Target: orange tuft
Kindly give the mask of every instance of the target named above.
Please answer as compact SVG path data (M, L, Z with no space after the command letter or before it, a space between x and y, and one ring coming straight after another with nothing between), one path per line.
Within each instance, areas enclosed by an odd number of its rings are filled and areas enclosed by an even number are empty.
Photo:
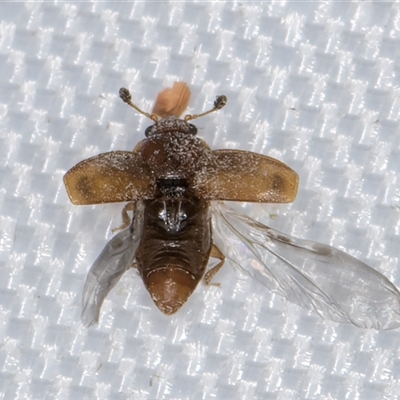
M173 116L179 118L181 114L185 111L188 105L191 93L186 83L182 82L175 82L172 88L167 88L158 94L155 104L153 108L152 113L162 118Z

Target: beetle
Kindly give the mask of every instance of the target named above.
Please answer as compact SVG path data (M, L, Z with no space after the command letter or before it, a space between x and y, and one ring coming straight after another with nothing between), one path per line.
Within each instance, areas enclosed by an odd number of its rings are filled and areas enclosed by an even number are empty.
M203 278L208 284L224 263L225 256L272 291L303 307L316 311L320 316L341 322L349 322L361 327L380 329L392 329L400 326L400 292L386 277L357 259L335 248L319 243L293 238L255 221L228 208L223 201L233 201L267 203L292 203L297 195L299 178L296 172L282 162L264 155L240 150L211 150L207 144L197 136L197 128L189 122L224 107L228 99L224 96L218 96L211 110L197 115L187 115L182 119L178 118L187 107L190 91L185 83L180 82L160 93L151 114L143 111L131 102L131 93L125 88L120 89L121 100L154 122L145 131L145 138L132 151L113 151L92 157L77 164L64 175L64 183L70 199L75 205L128 202L122 213L124 223L120 231L108 243L89 271L84 287L82 319L84 324L90 326L98 321L101 305L109 292L129 268L136 266L147 290L156 305L164 314L171 315L180 309ZM210 256L219 259L218 265L206 271ZM213 233L221 238L223 252L215 245ZM128 210L134 211L132 221L128 215Z

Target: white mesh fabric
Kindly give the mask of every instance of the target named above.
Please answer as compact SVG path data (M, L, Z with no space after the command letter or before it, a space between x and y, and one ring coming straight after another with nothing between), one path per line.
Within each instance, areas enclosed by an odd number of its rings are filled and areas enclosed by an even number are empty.
M87 329L80 324L81 295L86 272L120 223L121 204L79 208L69 203L61 176L77 162L101 152L132 149L141 138L150 121L131 110L118 97L119 87L129 87L134 102L149 111L158 92L178 79L188 82L192 90L191 113L208 109L217 94L226 94L229 104L218 113L196 121L200 136L214 148L235 148L267 154L288 164L300 174L300 190L295 204L283 206L246 205L242 211L288 234L329 244L353 254L387 276L400 288L399 256L400 186L399 114L400 56L399 4L387 2L277 2L115 2L0 3L0 138L1 142L0 173L0 319L0 398L14 399L395 399L400 392L399 331L376 332L323 320L284 301L227 264L216 277L221 287L199 287L186 306L173 317L165 317L156 309L134 269L128 272L103 304L99 326Z

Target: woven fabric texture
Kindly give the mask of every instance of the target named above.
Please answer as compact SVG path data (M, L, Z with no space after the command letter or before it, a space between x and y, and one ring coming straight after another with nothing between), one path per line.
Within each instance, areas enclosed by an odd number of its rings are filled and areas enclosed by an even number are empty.
M229 100L224 110L196 121L200 136L213 148L243 149L268 155L283 161L300 174L299 196L291 206L236 204L242 212L295 237L315 240L341 249L374 267L400 288L400 149L399 122L400 100L400 4L395 2L317 1L242 1L210 2L13 2L0 4L0 264L0 398L5 399L247 399L397 399L400 392L400 331L373 331L328 321L285 301L227 263L216 277L220 287L200 285L187 304L174 316L166 317L154 306L135 269L128 271L104 303L98 327L84 328L80 321L82 288L88 270L119 224L122 204L74 207L69 201L61 178L68 169L83 159L112 150L130 150L141 140L150 121L123 104L118 95L119 87L129 87L134 102L149 112L159 91L177 81L186 81L192 90L189 113L198 113L210 107L216 95L225 94Z

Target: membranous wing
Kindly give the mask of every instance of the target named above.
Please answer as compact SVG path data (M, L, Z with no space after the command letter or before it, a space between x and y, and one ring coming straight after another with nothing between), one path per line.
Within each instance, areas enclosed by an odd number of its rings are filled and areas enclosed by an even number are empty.
M291 302L316 312L321 316L339 322L348 322L360 327L378 329L394 329L400 327L400 294L396 287L384 276L361 261L333 247L310 241L294 238L276 231L243 215L238 214L221 204L216 204L212 206L215 229L222 237L225 247L225 255L246 272L261 282L271 290L285 297ZM249 251L245 252L232 239L232 234L243 242Z
M143 224L143 206L141 202L136 205L134 217L131 226L115 235L107 244L89 271L85 282L82 301L83 305L83 309L81 317L82 321L85 326L90 326L98 322L101 307L104 300L113 287L116 285L122 276L132 265L135 259L137 249L140 241Z

